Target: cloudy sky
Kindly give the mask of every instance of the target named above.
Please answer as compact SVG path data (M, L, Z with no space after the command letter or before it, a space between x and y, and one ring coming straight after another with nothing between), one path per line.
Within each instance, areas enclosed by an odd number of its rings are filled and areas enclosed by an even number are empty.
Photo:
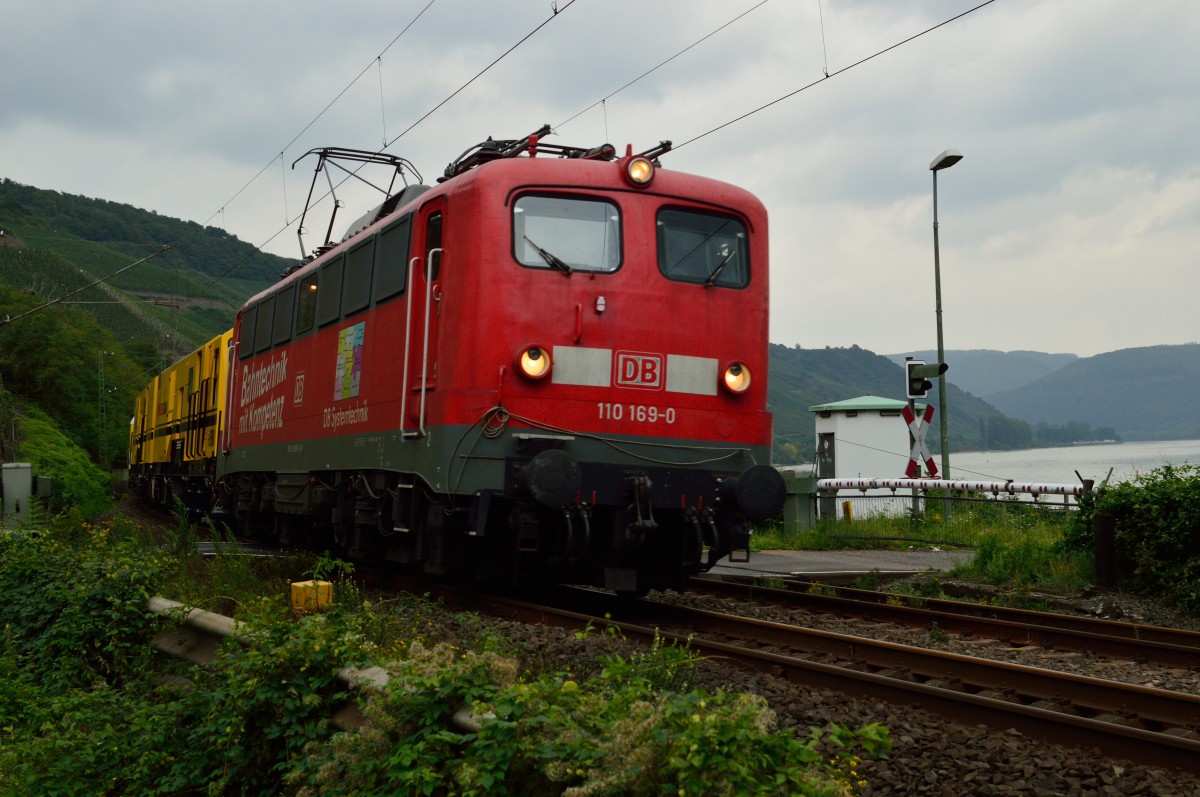
M295 227L315 162L291 163L315 146L379 149L410 159L429 183L461 151L487 137L518 138L549 122L565 145L630 144L640 151L668 138L677 145L663 166L732 181L759 195L771 213L772 342L808 348L857 345L881 353L936 347L930 161L948 147L965 158L938 178L945 347L1072 352L1085 356L1123 348L1200 341L1200 4L1182 0L997 0L971 12L982 0L409 0L163 2L159 0L5 0L0 55L0 176L38 187L112 200L219 227L279 255L299 255ZM374 201L345 188L347 221ZM775 100L780 102L714 132L706 133ZM501 55L503 59L446 101Z

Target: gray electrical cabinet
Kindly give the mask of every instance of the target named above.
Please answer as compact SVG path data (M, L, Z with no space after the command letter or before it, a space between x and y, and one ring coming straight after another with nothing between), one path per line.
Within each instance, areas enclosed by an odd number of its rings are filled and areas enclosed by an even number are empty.
M817 477L818 466L813 464L805 464L796 466L776 466L784 479L787 493L783 509L784 532L809 532L815 527L814 500L817 491L815 486Z
M30 505L32 498L32 466L28 463L4 463L0 468L0 478L2 478L3 500L3 517L5 526L27 523L30 519Z

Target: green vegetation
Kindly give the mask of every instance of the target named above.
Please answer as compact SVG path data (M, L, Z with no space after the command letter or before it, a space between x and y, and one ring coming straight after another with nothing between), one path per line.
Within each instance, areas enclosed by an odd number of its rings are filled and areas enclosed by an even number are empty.
M1106 516L1113 522L1117 576L1122 587L1142 594L1162 596L1190 613L1200 613L1200 465L1171 466L1167 465L1139 475L1135 479L1102 489L1081 501L1081 511L1064 542L1064 549L1082 553L1094 550L1096 518Z
M984 580L1003 587L1002 600L1015 605L1030 605L1029 590L1074 591L1096 582L1096 518L1107 516L1113 525L1115 563L1119 589L1159 597L1192 614L1200 614L1200 465L1165 466L1079 498L1079 511L1064 511L1060 506L1012 501L987 501L956 505L949 519L941 517L936 496L926 499L927 512L913 516L820 521L812 532L788 533L777 523L758 526L751 540L754 550L826 550L842 548L904 548L952 545L973 548L972 561L951 571L951 575Z
M0 405L6 408L0 444L8 462L17 456L46 465L37 475L67 476L83 467L65 452L64 441L85 453L105 471L124 465L128 443L128 424L134 398L158 369L231 325L237 307L245 298L273 281L287 260L264 255L220 230L178 221L124 205L45 191L0 179L0 319L13 319L0 326ZM93 473L63 486L60 507L78 505L86 515L97 511ZM74 292L160 249L166 243L173 247L169 252L86 290Z
M128 445L128 421L135 395L144 385L143 367L132 359L130 350L87 312L65 308L56 308L31 315L0 327L0 394L4 403L11 408L9 419L31 416L56 427L60 435L85 452L105 470L124 461ZM20 435L30 428L18 423L14 440L12 423L7 423L0 432L7 462L19 453L31 459L39 453L33 446L24 445ZM0 285L0 312L15 315L39 305L40 301ZM104 402L105 432L101 439L101 398ZM100 390L101 368L104 374L105 391ZM0 260L5 250L0 246Z
M29 407L17 423L22 440L21 459L30 463L35 474L52 478L52 492L47 508L51 510L68 509L84 517L95 517L112 506L112 479L110 474L97 466L75 442L61 433L60 429L44 413Z
M866 395L904 399L904 369L886 357L855 346L843 348L806 349L770 344L770 408L774 415L775 448L774 461L784 464L814 461L815 431L811 406ZM972 450L984 448L984 429L993 427L995 447L1023 447L1029 445L1025 437L1010 439L1003 437L1003 414L998 409L951 383L947 387L947 402L951 408L949 420L949 442L952 450ZM1016 421L1019 428L1029 429L1024 422ZM936 449L939 440L931 438L930 443ZM936 390L929 399L936 404Z
M922 500L924 510L914 513L910 510L903 515L856 515L851 522L843 518L819 520L813 530L799 534L786 532L781 523L774 521L756 526L752 539L753 549L828 550L847 548L879 548L906 549L913 545L976 548L990 535L1024 536L1046 541L1059 537L1067 517L1060 504L1034 503L1015 500L994 500L982 494L956 495L944 500L941 492L931 491ZM950 506L949 517L944 517L946 503Z
M865 785L854 772L861 755L881 754L889 745L881 727L780 730L761 698L694 688L694 654L663 643L631 654L608 653L567 667L489 633L476 617L451 613L416 596L371 600L350 579L350 567L327 558L261 559L223 555L207 561L195 555L196 532L180 513L176 529L164 541L129 523L65 524L0 536L0 627L0 795L154 794L565 795L844 795ZM148 618L148 596L174 589L191 604L231 611L246 624L237 639L224 642L215 662L204 670L154 656L147 641L164 623ZM369 724L359 730L339 731L329 723L333 707L349 695L334 675L344 665L384 664L391 678L385 690L358 695ZM335 604L324 614L295 617L283 600L290 575L336 574ZM451 718L463 707L472 711L476 731Z
M0 239L0 281L39 299L34 306L69 295L65 303L54 308L55 312L71 307L88 313L121 339L155 342L172 352L182 353L221 330L227 329L242 299L263 285L257 282L250 291L240 285L216 283L191 270L173 249L158 255L161 245L146 245L129 254L104 244L88 242L59 231L49 238L37 235L38 229L0 220L6 235ZM86 287L150 255L156 256L92 287Z
M238 306L247 298L273 282L292 261L259 252L220 229L172 219L126 205L37 189L2 179L0 191L0 318L15 319L0 327L0 378L11 395L43 410L47 419L106 470L124 464L133 400L152 374L231 325ZM112 277L134 262L160 251L165 244L171 249ZM7 426L4 434L7 449L20 447ZM66 297L65 301L39 309L51 301Z
M292 262L284 258L254 252L253 247L219 228L182 221L120 203L40 189L3 179L0 183L0 220L9 234L18 229L30 236L29 246L40 249L55 249L75 241L99 242L124 255L122 265L145 256L164 244L172 245L176 257L193 273L211 278L231 272L239 279L252 281L265 285L275 280L280 270ZM73 257L93 250L63 250L68 259L83 260L87 257Z
M752 537L753 550L926 549L937 546L970 549L975 551L970 563L954 568L953 575L984 580L1013 588L1027 588L1033 585L1072 590L1094 581L1091 551L1069 550L1062 541L1078 520L1077 513L1063 511L1061 507L1006 500L954 501L950 518L944 518L938 494L931 494L924 503L927 511L902 517L879 516L847 520L821 520L811 532L787 533L778 523L758 527Z

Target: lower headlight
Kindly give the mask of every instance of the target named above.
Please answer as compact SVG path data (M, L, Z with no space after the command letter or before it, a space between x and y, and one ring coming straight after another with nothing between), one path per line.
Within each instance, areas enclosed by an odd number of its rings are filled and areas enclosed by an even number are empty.
M751 386L751 374L749 369L744 363L733 363L725 369L723 377L723 383L726 389L736 394L744 393Z
M541 379L550 373L552 363L549 351L539 346L530 346L520 353L518 360L518 365L521 373L525 376L532 379Z

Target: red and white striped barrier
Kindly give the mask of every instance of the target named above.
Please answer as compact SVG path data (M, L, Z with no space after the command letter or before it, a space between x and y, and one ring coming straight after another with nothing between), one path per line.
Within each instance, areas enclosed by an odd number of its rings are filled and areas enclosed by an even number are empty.
M1080 496L1090 491L1091 484L1064 484L1006 481L984 481L896 478L846 478L842 479L818 479L815 485L819 491L833 491L849 489L864 491L872 489L915 489L924 491L935 490L977 492L989 492L996 497L1001 494L1064 495Z

